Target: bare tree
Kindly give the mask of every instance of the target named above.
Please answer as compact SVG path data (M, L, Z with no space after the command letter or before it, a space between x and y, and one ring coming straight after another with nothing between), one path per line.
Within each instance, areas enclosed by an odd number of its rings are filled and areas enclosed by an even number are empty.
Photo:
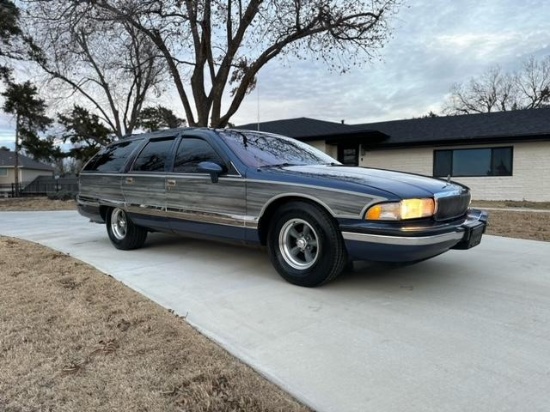
M516 73L514 77L514 81L521 99L523 108L528 109L542 107L550 102L550 55L538 62L533 56L524 62L522 70Z
M257 74L268 63L278 57L291 54L303 59L310 56L324 60L333 67L345 70L351 65L368 61L376 50L384 45L389 34L388 20L397 10L401 0L372 0L367 2L360 0L273 0L268 2L259 0L72 0L67 2L67 13L75 18L89 8L117 23L129 25L152 41L163 58L181 102L189 125L224 127L236 112L248 92L254 88ZM227 101L226 107L222 107L222 101Z
M84 104L95 111L116 136L120 137L133 131L144 102L153 93L160 93L165 69L151 40L128 22L108 20L90 6L80 9L78 13L69 14L66 1L27 1L26 9L29 32L37 46L33 58L47 74L50 93L66 103Z
M457 83L452 86L449 97L444 107L444 113L449 114L463 114L538 108L546 105L550 100L550 56L538 62L533 56L524 62L521 69L514 73L506 73L498 66L493 67L479 77L470 79L468 83Z

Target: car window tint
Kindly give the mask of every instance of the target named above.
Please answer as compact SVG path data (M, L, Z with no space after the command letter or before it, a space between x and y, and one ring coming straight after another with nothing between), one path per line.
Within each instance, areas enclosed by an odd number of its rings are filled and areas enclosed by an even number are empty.
M170 155L170 151L174 138L168 138L170 139L151 140L143 149L137 157L132 168L133 171L138 171L161 172L165 170L165 165L169 155Z
M176 154L176 158L174 164L174 172L187 173L193 173L197 172L197 167L200 162L208 161L223 165L224 163L208 142L198 138L183 138L180 143Z
M138 147L142 140L132 140L118 143L108 147L102 150L91 159L86 165L83 170L86 171L112 172L122 172L128 158L134 150Z

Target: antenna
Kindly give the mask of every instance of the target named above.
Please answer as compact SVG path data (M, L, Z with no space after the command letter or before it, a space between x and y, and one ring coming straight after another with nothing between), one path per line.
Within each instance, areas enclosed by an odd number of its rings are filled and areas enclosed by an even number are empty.
M257 95L257 130L260 131L260 95L259 82L259 78L257 77L256 85Z

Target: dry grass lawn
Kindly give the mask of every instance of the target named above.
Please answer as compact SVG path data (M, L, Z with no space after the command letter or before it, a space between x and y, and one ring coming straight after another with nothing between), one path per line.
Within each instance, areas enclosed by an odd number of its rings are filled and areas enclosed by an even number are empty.
M477 201L472 204L479 208L502 208L502 210L489 210L489 224L487 229L487 233L493 235L523 239L543 241L550 241L550 202L517 202L507 201L499 202ZM529 211L530 209L543 210L547 210L547 212L537 212ZM510 208L514 209L518 208L523 210L519 211L515 210L509 210Z
M181 318L152 302L110 277L66 255L32 243L0 236L0 412L48 411L307 411L305 407L192 328ZM539 240L550 241L550 213L499 211L490 211L489 234ZM75 208L74 202L50 201L40 198L28 199L0 199L0 212L10 210L70 210ZM514 207L518 206L484 202L483 207ZM538 204L520 206L550 210L550 205Z
M50 200L43 197L25 197L23 198L0 198L0 212L5 211L25 211L48 210L76 210L76 203L73 201Z
M267 411L304 411L308 410L285 393L192 328L183 319L164 309L110 277L66 255L35 244L0 236L0 411Z

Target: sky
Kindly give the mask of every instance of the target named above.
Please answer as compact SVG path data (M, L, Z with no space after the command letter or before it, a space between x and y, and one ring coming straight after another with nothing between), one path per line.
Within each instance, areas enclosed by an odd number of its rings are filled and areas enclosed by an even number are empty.
M520 67L523 60L532 55L538 58L550 55L550 0L410 0L393 21L393 37L379 53L379 58L361 68L344 74L332 73L321 64L302 62L286 67L280 64L267 67L259 76L259 88L248 97L232 121L238 125L258 120L258 89L259 93L259 117L261 121L300 117L308 117L337 122L344 120L349 124L401 119L424 115L432 111L439 113L453 83L465 81L484 72L490 67L498 64L505 70L514 71Z
M231 122L237 124L301 117L307 117L336 122L343 120L348 124L365 123L410 118L424 115L432 111L440 113L446 97L453 83L466 81L485 72L492 66L499 65L506 71L518 70L529 55L540 59L550 54L550 0L408 0L392 21L392 37L371 62L343 74L329 70L323 63L293 60L272 62L261 71L258 77L258 86L245 100ZM0 146L13 147L13 120L2 114L0 118ZM174 111L181 111L180 107L174 106Z

